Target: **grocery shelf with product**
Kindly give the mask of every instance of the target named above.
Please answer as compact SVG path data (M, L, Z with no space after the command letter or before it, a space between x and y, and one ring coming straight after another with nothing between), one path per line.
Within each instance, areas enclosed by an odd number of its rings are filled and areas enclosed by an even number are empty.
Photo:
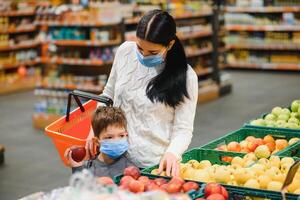
M227 51L227 66L231 68L259 69L272 70L299 71L300 68L299 63L299 47L300 17L300 5L298 1L282 1L276 0L272 1L262 0L257 1L228 1L224 9L226 13L225 17L227 34L224 40L226 44Z

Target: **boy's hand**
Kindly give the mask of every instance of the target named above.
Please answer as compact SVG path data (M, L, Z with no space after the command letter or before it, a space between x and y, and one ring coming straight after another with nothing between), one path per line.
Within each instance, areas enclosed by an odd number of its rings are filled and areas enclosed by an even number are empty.
M95 158L99 152L99 142L97 138L96 137L92 137L94 138L87 139L85 148L87 149L87 154L88 154L90 158Z
M73 147L66 149L66 150L64 154L64 157L67 159L68 163L69 166L72 167L78 167L82 166L84 161L89 160L90 156L89 158L89 155L87 151L85 158L82 161L78 162L77 162L73 160L71 155L72 153L72 149L76 148L77 147Z

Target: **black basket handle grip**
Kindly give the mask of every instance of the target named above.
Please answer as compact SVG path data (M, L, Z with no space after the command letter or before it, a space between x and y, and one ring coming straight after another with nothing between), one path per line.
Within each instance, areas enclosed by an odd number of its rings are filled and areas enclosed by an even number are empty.
M79 97L92 100L106 104L107 106L111 106L113 105L113 101L109 98L105 96L97 95L90 93L77 90L73 90L75 91L70 92L68 96L67 108L66 113L66 122L68 122L70 117L71 101L72 96L73 96L76 102L80 108L81 112L85 112L85 108L83 107L81 102L79 98Z

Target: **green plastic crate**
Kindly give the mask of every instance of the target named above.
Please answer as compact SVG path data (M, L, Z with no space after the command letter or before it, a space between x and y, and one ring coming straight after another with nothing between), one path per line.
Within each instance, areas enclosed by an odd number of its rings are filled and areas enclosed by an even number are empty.
M298 132L300 135L300 127L299 129L278 127L274 127L262 126L252 125L250 124L251 122L252 121L256 119L254 119L252 120L251 119L248 123L247 121L244 125L244 127L251 128L263 129L274 130L282 131L293 132ZM264 119L267 114L268 114L270 113L266 113L262 114L259 118L260 118ZM291 111L289 107L288 109Z
M233 141L240 142L249 136L253 136L258 138L262 138L268 134L272 135L275 139L286 139L288 140L295 137L299 137L300 139L300 134L293 132L277 130L262 129L250 128L242 128L240 129L229 133L224 136L214 140L200 147L200 148L205 149L214 149L219 146L224 144L228 144L228 143ZM288 150L294 147L297 144L293 144L284 149L284 150ZM280 156L283 150L278 152L275 154ZM247 153L243 153L244 155Z
M233 156L231 157L238 156L242 157L245 155L241 153L230 152L202 149L193 149L189 151L184 154L182 159L182 163L185 163L192 159L198 161L205 160L209 160L213 164L228 165L227 162L222 161L222 156ZM246 200L246 196L265 198L273 200L281 200L282 197L280 192L271 191L259 189L255 189L243 187L227 185L225 184L221 184L226 188L229 193L231 199ZM158 168L158 165L143 169L141 174L149 177L170 178L170 177L155 175L151 174L151 171L156 168ZM288 200L298 200L299 195L287 194L286 196ZM202 182L193 181L201 184L205 184ZM295 158L294 158L296 160L300 160ZM284 156L280 156L281 158Z
M192 190L188 192L187 193L192 200L195 200L196 199L204 196L203 189L205 185L205 183L197 183L199 184L199 188L200 188L198 191L194 190ZM119 175L114 177L114 181L118 186L120 183L120 181L123 176L123 174ZM147 175L147 177L149 177L151 179L159 178L163 178L167 180L168 181L172 178L170 177L163 177L152 175Z

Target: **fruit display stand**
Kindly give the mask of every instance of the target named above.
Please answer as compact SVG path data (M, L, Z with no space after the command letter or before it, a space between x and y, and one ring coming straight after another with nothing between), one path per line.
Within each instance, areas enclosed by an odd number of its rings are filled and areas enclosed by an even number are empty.
M204 166L199 166L195 169L203 169L208 160L211 164L210 166L220 166L224 165L227 166L231 164L223 161L222 158L225 156L234 156L242 158L244 156L239 153L229 152L225 152L212 150L198 149L194 149L189 151L184 154L182 159L182 163L187 163L191 165L197 162L204 161L202 164ZM283 197L280 191L269 190L256 188L236 186L237 185L230 185L225 182L221 185L225 187L229 194L229 199L239 199L244 200L254 198L266 198L272 200L281 200ZM154 175L152 170L158 169L158 165L142 170L142 175L146 176L155 177L166 177L159 175ZM205 172L201 173L201 177L202 181L193 180L184 178L185 180L196 181L197 183L202 184L210 180L203 181L208 176L206 172L211 173L208 171ZM287 200L298 200L299 195L288 193L285 194ZM224 179L227 173L230 177L231 172L221 173L219 170L219 175L215 175L220 179ZM251 165L246 168L251 167L257 163L253 161L252 165ZM280 156L277 158L281 159L286 158ZM295 161L299 161L299 159L294 159ZM197 175L193 175L194 178ZM244 174L239 175L243 176Z
M294 148L295 145L300 142L300 134L298 133L286 131L278 130L261 129L249 128L241 128L241 129L231 132L200 147L206 149L215 149L223 151L224 150L239 152L244 154L255 151L257 147L261 145L266 146L270 149L270 148L273 150L269 150L270 155L272 153L276 155L281 155L283 149L284 150ZM274 142L269 146L268 138L263 138L266 136L272 136L271 140ZM222 150L222 144L225 147ZM275 144L275 139L278 143Z

